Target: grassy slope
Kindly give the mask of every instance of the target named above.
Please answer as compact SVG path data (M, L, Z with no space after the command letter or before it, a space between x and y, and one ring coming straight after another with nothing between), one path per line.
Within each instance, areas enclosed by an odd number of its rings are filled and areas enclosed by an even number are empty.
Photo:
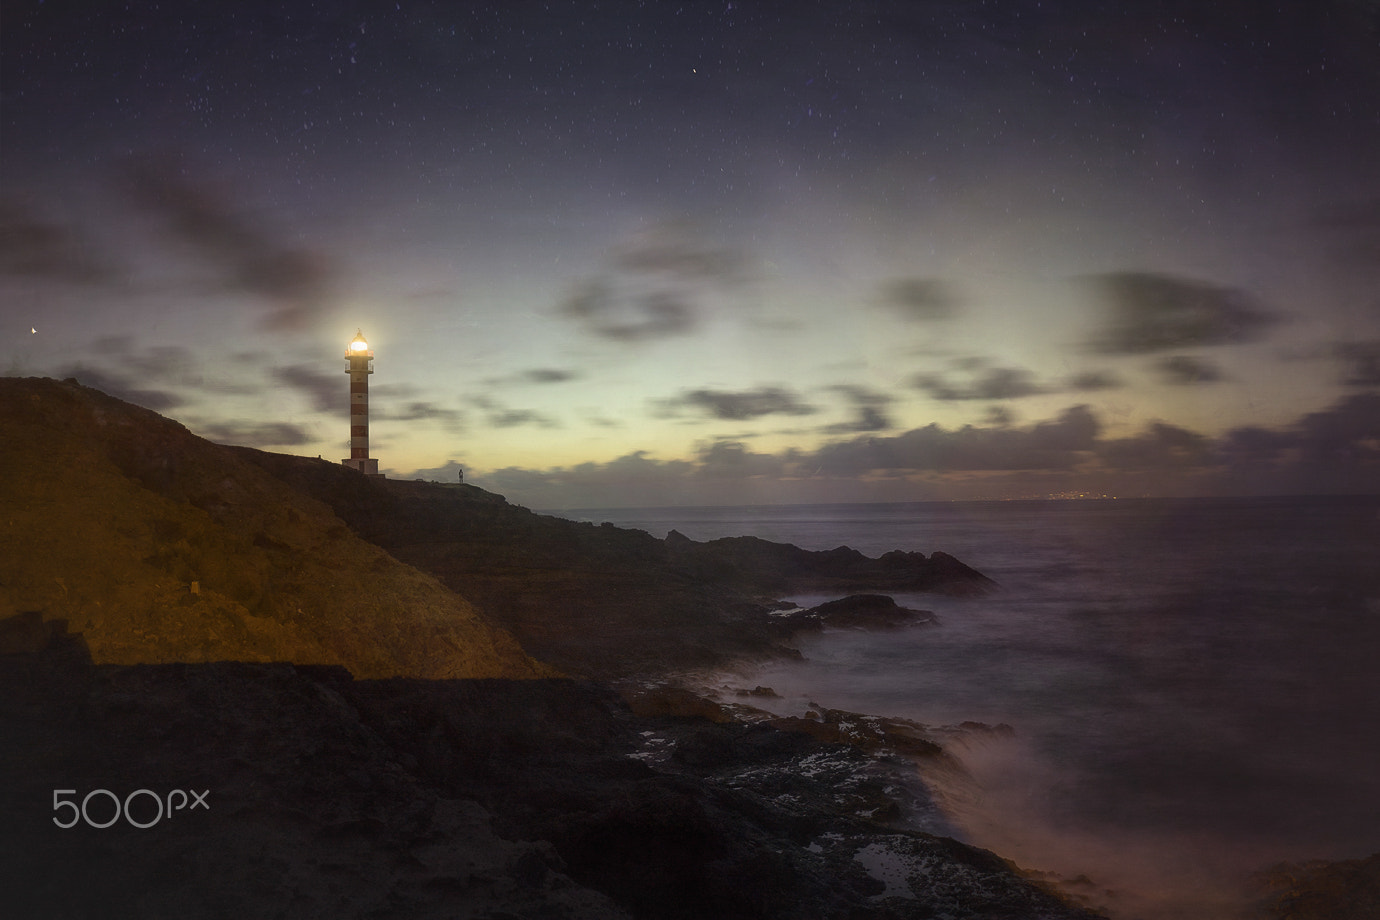
M437 582L354 535L326 505L304 496L230 450L195 437L178 424L75 383L11 378L0 382L0 617L29 609L69 621L71 630L83 632L97 663L235 660L341 664L360 677L532 677L553 673L526 656L509 634L488 625L468 602Z

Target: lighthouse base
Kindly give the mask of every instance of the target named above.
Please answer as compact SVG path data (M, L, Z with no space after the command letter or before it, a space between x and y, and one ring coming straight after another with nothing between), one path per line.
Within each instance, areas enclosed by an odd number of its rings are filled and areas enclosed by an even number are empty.
M354 469L367 475L380 478L384 478L382 474L378 472L378 460L373 458L361 459L355 458L341 460L342 464L349 468Z

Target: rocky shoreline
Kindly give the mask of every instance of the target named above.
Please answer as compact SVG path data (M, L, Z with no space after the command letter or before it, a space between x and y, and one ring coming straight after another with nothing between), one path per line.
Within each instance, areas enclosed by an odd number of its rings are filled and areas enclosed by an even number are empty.
M0 844L10 916L287 917L798 918L1089 918L992 854L913 827L942 821L906 756L943 757L940 747L917 736L904 745L874 731L872 748L845 734L835 713L808 731L784 721L742 721L727 709L673 688L616 694L607 683L569 680L355 680L342 668L236 663L105 666L92 664L81 641L49 625L43 646L0 655L0 717L9 743L0 754L0 785L12 803ZM172 814L151 826L57 827L54 789L70 789L75 800L94 790L202 791L209 807ZM111 806L101 800L91 819L104 824ZM153 821L152 804L145 800L137 823Z
M171 421L70 381L0 379L0 506L0 784L8 818L0 827L0 876L7 916L541 918L1092 918L1075 885L1030 875L993 854L955 841L925 774L963 777L946 747L956 737L1005 729L969 723L941 728L818 707L804 717L778 718L751 704L770 687L722 700L669 678L797 652L795 637L825 629L926 627L934 615L900 607L884 591L972 593L993 589L992 581L945 553L890 552L875 560L844 546L820 553L746 537L700 542L538 515L473 486L371 480L330 462L210 444ZM1374 864L1270 876L1268 916L1295 916L1313 884L1353 893L1377 877ZM793 591L838 598L806 609L788 600ZM206 808L186 808L189 793L205 796Z

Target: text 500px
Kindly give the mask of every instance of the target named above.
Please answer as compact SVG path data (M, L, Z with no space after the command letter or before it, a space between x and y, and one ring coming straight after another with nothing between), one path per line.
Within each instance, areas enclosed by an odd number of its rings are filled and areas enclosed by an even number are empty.
M123 818L135 828L150 828L180 810L210 809L206 799L210 790L200 792L175 789L168 792L165 799L150 789L137 789L122 798L107 789L92 789L77 803L75 789L54 789L53 793L54 823L61 828L72 828L81 821L94 828L108 828Z

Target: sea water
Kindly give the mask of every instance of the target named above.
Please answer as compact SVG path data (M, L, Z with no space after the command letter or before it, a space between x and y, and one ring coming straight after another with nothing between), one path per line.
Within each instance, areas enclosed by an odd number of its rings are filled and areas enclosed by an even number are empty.
M883 632L836 630L803 641L805 660L776 662L725 680L773 687L778 711L800 713L812 704L941 724L972 720L1013 725L1013 738L977 739L956 751L973 776L975 793L949 798L961 836L1032 869L1089 879L1084 891L1102 908L1122 918L1220 918L1237 909L1245 876L1280 861L1356 858L1380 851L1380 497L989 502L585 510L564 516L643 529L659 537L674 529L697 541L747 534L818 550L847 545L873 556L893 549L949 552L999 582L999 590L978 599L896 594L899 604L937 612L938 624ZM827 598L801 594L793 599L806 606Z

